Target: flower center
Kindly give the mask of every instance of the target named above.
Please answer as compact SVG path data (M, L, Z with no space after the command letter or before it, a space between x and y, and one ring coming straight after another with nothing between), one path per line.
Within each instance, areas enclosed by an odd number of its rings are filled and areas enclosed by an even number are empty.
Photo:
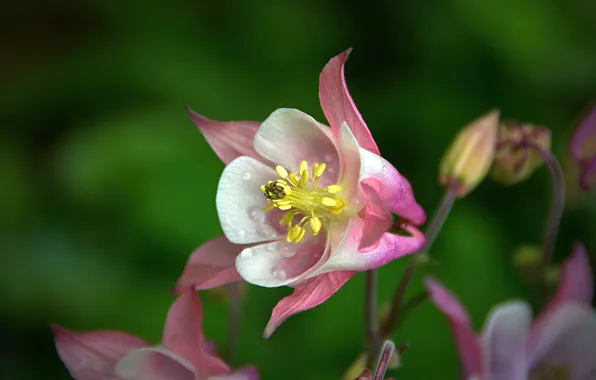
M337 220L348 202L337 194L343 191L342 185L336 184L330 185L323 189L317 183L317 179L321 177L327 167L325 163L314 163L312 167L310 184L309 180L309 169L306 161L302 161L299 168L299 174L289 172L281 165L276 166L276 170L280 178L274 181L269 181L260 187L269 203L262 209L266 211L276 208L286 211L279 223L288 227L286 241L297 243L302 240L306 232L306 228L310 227L313 236L317 235L323 227L328 228L331 221ZM293 224L295 216L302 216L297 224Z
M571 371L569 365L563 364L559 364L555 365L551 364L544 364L533 370L530 376L530 380L567 380L571 379Z

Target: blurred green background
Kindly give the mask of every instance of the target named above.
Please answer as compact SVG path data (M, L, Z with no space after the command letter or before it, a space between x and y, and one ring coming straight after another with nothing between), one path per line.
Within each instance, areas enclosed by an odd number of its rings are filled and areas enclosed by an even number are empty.
M436 182L438 160L458 129L491 108L500 107L503 116L551 127L554 147L568 173L569 201L557 247L557 261L567 255L573 239L582 238L591 252L596 248L596 205L594 199L577 191L566 147L573 123L596 91L596 2L588 0L412 1L345 2L297 1L124 1L102 0L46 2L27 0L0 5L1 50L0 145L0 248L3 263L0 267L1 338L0 379L69 379L69 375L56 354L47 322L56 322L72 330L121 329L158 343L166 311L173 299L168 293L194 247L221 233L213 201L222 165L184 113L185 104L206 116L217 120L264 120L276 107L296 107L323 121L317 95L318 75L328 59L349 47L355 47L345 70L350 91L384 154L412 182L418 200L431 215L442 193ZM540 243L550 193L547 172L542 168L523 184L508 188L486 181L466 199L457 203L431 253L438 263L429 269L463 300L478 328L493 303L529 294L511 264L513 250L521 243ZM261 337L272 307L291 290L248 287L243 309L239 352L233 366L256 363L264 379L338 379L363 349L362 275L358 275L322 306L291 318L267 341ZM434 307L426 303L413 313L395 336L397 345L410 340L412 346L403 358L403 368L391 373L400 379L457 379L458 362L446 323ZM206 335L224 347L226 324L226 303L212 295L204 294ZM404 261L391 263L380 271L380 303L387 302L404 268ZM421 288L417 277L413 292Z

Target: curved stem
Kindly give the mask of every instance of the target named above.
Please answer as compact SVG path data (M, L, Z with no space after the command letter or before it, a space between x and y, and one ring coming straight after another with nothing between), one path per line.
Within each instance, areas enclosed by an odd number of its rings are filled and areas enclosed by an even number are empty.
M408 286L418 267L416 257L410 259L407 267L393 295L390 311L381 328L381 336L386 337L392 333L396 326L402 310L402 305ZM437 210L433 216L425 232L426 241L422 248L413 255L427 252L432 245L443 225L456 199L456 191L451 187L446 190Z
M534 143L527 143L527 146L536 152L542 159L545 163L551 176L553 192L551 204L546 226L542 250L541 268L545 269L550 264L555 246L556 241L565 202L565 189L564 174L560 164L555 155L549 150L547 150Z
M241 297L240 290L240 283L231 283L226 286L228 293L229 310L228 321L227 351L226 356L228 362L232 362L234 355L239 333L239 321Z
M366 333L366 347L368 366L370 368L377 354L379 346L379 330L377 314L377 294L376 290L377 274L376 270L370 270L365 273L365 305L364 309L365 313L364 318Z

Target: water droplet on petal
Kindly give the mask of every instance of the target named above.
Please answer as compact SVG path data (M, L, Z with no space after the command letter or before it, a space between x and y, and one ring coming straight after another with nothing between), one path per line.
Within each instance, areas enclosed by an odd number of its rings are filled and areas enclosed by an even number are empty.
M271 253L273 253L277 251L276 244L272 243L274 244L270 244L266 245L266 250Z
M237 238L240 239L244 239L246 237L247 233L247 231L243 229L237 231Z
M389 167L387 165L383 165L381 169L381 173L385 175L388 174L389 170Z
M296 253L297 248L294 243L288 243L284 241L283 242L279 242L277 245L277 250L279 254L283 257L288 258L293 257Z
M254 221L259 224L264 223L265 219L265 215L261 208L259 207L252 207L248 209L248 214L250 218Z
M248 179L249 181L252 177L251 173L247 172L245 172L242 177L243 179L248 181Z
M262 236L266 238L272 238L276 235L275 232L272 227L271 227L267 225L264 225L259 228L258 233Z
M286 273L283 269L279 269L277 270L273 270L272 272L272 276L277 279L283 280L286 279Z
M241 252L240 257L243 259L248 259L252 257L252 250L250 249L246 249Z

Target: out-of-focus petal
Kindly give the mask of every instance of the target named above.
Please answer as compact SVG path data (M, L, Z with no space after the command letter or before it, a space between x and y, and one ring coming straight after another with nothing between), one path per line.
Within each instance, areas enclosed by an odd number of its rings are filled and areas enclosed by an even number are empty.
M193 111L188 106L186 110L192 121L202 133L208 143L217 155L226 165L235 159L241 156L248 156L260 161L267 163L256 151L254 147L253 140L255 134L260 124L259 122L249 121L233 121L223 122L211 120L204 117Z
M409 182L387 161L381 157L364 149L361 149L361 167L360 178L361 182L366 183L375 189L385 204L392 212L409 221L417 225L424 223L426 219L426 214L419 204L416 202L412 188Z
M172 292L175 294L180 294L186 291L192 286L198 290L203 289L207 289L224 285L233 282L242 280L235 267L235 260L241 251L250 245L245 245L233 244L224 236L219 236L199 246L190 256L187 263Z
M174 302L168 312L162 339L162 344L171 352L191 364L197 377L202 378L213 376L220 376L229 373L229 367L220 359L208 351L202 331L202 307L197 293L193 290L189 289Z
M141 339L125 333L112 331L72 332L58 325L51 325L54 336L57 352L73 378L77 380L101 380L113 377L115 364L132 350L147 346L146 342Z
M379 154L379 150L367 126L355 105L349 93L345 82L344 71L344 65L351 51L351 48L331 59L323 69L319 78L319 95L321 106L326 117L329 122L334 134L338 137L340 127L343 122L347 122L354 134L360 146L374 153Z
M581 165L580 180L580 185L584 190L588 190L596 186L596 155L595 157Z
M257 368L250 366L249 367L245 367L238 370L234 372L229 375L221 377L213 377L207 380L258 380L259 378Z
M318 181L323 187L337 182L340 169L340 162L338 152L333 142L329 128L321 125L312 117L298 110L281 108L275 111L263 122L255 135L254 145L257 152L275 164L281 165L291 172L298 172L301 161L307 161L309 165L325 162L327 166L325 173Z
M239 157L226 166L220 179L216 197L216 205L219 219L224 233L231 243L242 244L247 244L280 239L284 236L272 227L265 213L262 209L267 203L266 199L260 190L260 186L270 180L274 180L278 177L273 169L249 157Z
M511 301L493 309L489 315L482 338L484 353L485 376L492 380L525 380L528 372L528 360L526 354L526 339L531 322L532 314L529 305L523 302Z
M301 283L297 284L292 294L282 299L274 308L270 319L265 329L264 336L266 338L270 337L280 324L292 315L312 308L324 302L331 296L346 282L353 276L354 272L348 271L337 271L316 276Z
M550 313L536 338L529 346L530 364L534 370L543 366L568 368L571 372L569 379L594 379L588 374L596 375L596 313L584 305L573 303L567 303L557 308L554 312Z
M372 378L372 374L371 370L367 369L364 369L360 375L356 378L353 380L371 380Z
M468 315L454 295L432 278L426 278L426 286L432 301L445 316L450 324L453 336L456 343L463 366L463 374L464 378L469 378L475 376L479 376L483 373L482 358L482 350L480 343L471 327Z
M255 246L245 249L236 259L236 267L241 277L249 283L265 287L278 287L298 281L305 277L328 258L326 254L326 234L322 233L316 236L311 236L298 243L289 243L284 240Z
M163 347L155 347L135 350L131 352L117 363L115 370L116 375L119 380L195 380L196 378L191 364Z
M596 156L596 107L595 105L581 122L577 128L570 142L570 150L572 155L577 161L582 162L589 160Z

